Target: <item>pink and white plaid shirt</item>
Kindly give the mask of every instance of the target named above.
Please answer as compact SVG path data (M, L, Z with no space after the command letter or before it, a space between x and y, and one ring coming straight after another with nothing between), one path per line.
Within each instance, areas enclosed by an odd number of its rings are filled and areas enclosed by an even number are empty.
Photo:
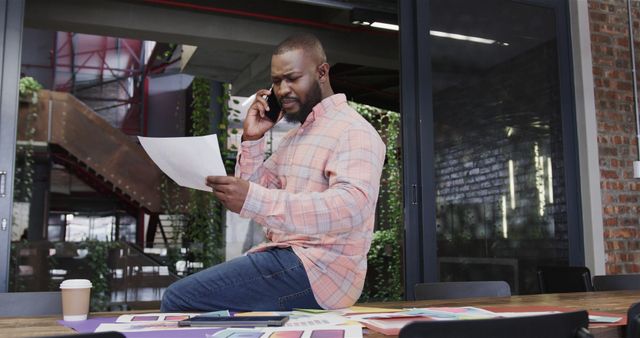
M326 309L344 308L354 304L362 292L367 266L366 259L373 233L375 211L386 148L376 130L348 104L345 95L337 94L326 98L316 105L303 124L287 133L276 152L265 161L264 157L265 139L242 142L235 175L251 182L247 197L240 213L242 217L252 218L264 227L268 241L253 248L249 252L261 251L271 247L291 247L301 260L307 273L315 298L319 305Z

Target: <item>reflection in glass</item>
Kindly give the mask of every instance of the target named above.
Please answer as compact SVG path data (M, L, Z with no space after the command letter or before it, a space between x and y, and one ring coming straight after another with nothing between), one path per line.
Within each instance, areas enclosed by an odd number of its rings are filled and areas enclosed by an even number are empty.
M431 47L435 125L436 214L440 280L445 281L468 280L506 280L515 294L536 292L535 266L546 264L567 264L567 226L563 170L562 129L560 114L558 68L554 11L550 9L509 1L493 0L487 1L431 0L431 30L494 40L491 44L431 35Z

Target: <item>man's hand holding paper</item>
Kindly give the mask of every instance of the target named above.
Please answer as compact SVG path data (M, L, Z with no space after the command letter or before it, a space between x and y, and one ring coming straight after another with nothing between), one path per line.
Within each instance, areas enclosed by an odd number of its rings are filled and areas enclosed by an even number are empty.
M248 193L250 183L247 181L239 178L228 176L208 176L206 180L208 186L212 188L215 195L228 210L236 213L240 213Z

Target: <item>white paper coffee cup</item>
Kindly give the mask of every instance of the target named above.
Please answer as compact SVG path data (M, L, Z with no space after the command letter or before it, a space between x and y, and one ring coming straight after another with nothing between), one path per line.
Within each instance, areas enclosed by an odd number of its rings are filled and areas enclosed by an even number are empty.
M62 282L60 286L62 297L63 319L66 321L77 321L86 320L88 315L90 302L90 290L92 287L92 283L86 279L69 279Z

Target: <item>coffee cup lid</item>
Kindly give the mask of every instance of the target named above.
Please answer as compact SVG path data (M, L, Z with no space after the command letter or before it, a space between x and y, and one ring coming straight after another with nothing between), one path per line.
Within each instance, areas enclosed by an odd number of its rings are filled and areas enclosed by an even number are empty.
M69 280L64 280L60 285L61 290L62 289L83 288L92 288L92 282L86 279L67 279Z

